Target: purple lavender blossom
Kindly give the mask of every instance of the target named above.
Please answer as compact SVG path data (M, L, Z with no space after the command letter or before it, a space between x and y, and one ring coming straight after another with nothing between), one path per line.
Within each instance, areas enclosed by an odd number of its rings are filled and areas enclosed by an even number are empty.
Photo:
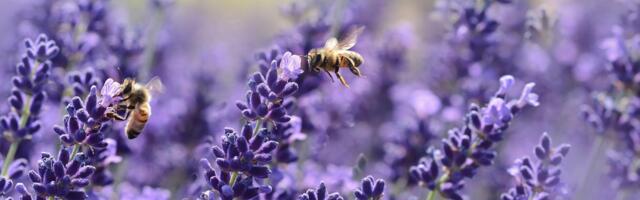
M9 141L15 142L25 138L29 138L40 129L40 124L37 120L46 96L43 88L48 78L51 68L51 64L50 60L58 54L59 50L54 41L48 39L46 35L40 35L35 42L29 39L25 40L25 45L27 53L22 58L16 69L17 75L12 78L13 88L9 102L14 111L3 117L0 123L5 131L11 131L10 134L4 134Z
M1 197L5 197L9 196L10 192L12 192L14 184L14 180L17 180L22 177L25 173L28 167L28 161L25 159L20 158L22 159L17 159L15 160L10 164L6 175L3 175L3 177L0 177L0 195Z
M51 59L57 55L59 50L54 41L48 39L46 35L41 34L35 42L29 39L25 40L26 53L16 67L17 75L12 78L13 88L8 101L13 111L0 119L0 125L2 128L4 136L7 142L11 143L8 151L5 155L3 162L0 181L0 191L3 197L9 193L13 187L13 183L12 179L20 178L26 168L27 164L24 159L20 159L14 160L20 144L24 140L30 140L34 134L40 130L41 126L39 119L39 115L42 109L46 96L44 88L49 76L51 65Z
M98 85L99 85L101 81L100 79L96 77L96 73L91 69L87 69L82 72L70 72L68 78L73 92L73 96L86 96L90 91L91 86Z
M287 103L284 98L293 95L298 89L298 85L294 82L290 82L285 79L281 78L277 71L277 62L274 60L266 73L266 75L259 72L254 73L248 83L250 89L246 94L246 103L238 101L236 105L244 117L250 120L262 123L262 121L278 123L287 123L291 118L286 111ZM256 125L261 127L261 124Z
M150 0L141 2L98 0L29 0L2 2L0 16L0 72L0 79L12 86L0 87L0 93L9 99L0 105L1 152L0 199L205 199L209 200L352 199L500 199L503 192L504 199L638 199L640 192L640 134L638 114L640 110L640 67L639 4L631 0L605 1L570 1L549 4L507 0L451 0L398 2L381 0L266 2L244 4L231 1L196 1ZM311 71L301 57L333 37L342 38L353 25L367 27L353 50L366 58L363 78L353 79L349 90L328 83L326 75ZM119 94L123 78L143 83L157 75L167 87L166 93L154 94L150 106L153 111L140 138L127 139L123 132L127 122L112 119L136 108ZM590 152L582 156L564 156L564 146L553 148L548 136L570 143L573 152ZM93 174L80 177L73 173L72 161L91 169ZM21 44L20 38L37 36L42 32L48 37ZM532 131L553 130L556 134L540 137ZM532 153L528 147L536 146L531 158L520 157ZM514 76L537 84L516 81ZM585 120L576 117L582 108ZM530 105L538 108L524 111Z
M442 150L429 149L428 156L423 158L418 165L410 169L411 176L419 181L431 191L428 198L433 198L436 192L448 199L461 200L463 198L459 191L465 186L465 179L473 178L480 167L492 165L498 153L492 147L502 140L504 132L508 127L514 116L523 108L528 105L538 106L537 95L531 92L534 84L530 83L526 85L520 99L507 101L504 91L512 85L513 77L508 75L501 78L501 85L499 90L491 99L486 107L480 107L476 105L471 106L465 118L465 123L461 129L455 128L449 131L447 137L442 140Z
M539 144L535 148L535 154L538 161L534 163L530 158L525 157L516 161L516 166L509 170L516 180L517 184L514 188L510 189L508 193L502 194L501 199L506 200L533 199L555 199L562 194L561 187L560 175L562 171L559 166L568 153L570 148L569 144L562 144L554 148L551 147L551 140L547 133L543 133Z
M95 167L84 164L85 156L81 153L72 156L67 149L62 148L56 158L52 155L48 153L42 153L42 157L38 162L38 166L37 171L33 170L29 171L29 179L33 182L32 186L33 192L35 196L31 196L21 185L19 191L23 195L21 199L29 198L40 199L53 197L57 197L67 199L88 199L87 194L80 189L90 184L90 176L95 172Z
M337 193L335 193L327 194L327 190L325 184L321 182L317 189L309 189L298 197L299 200L341 200L345 199Z
M256 131L250 126L246 125L243 129L240 134L229 128L225 130L225 134L222 138L222 142L221 146L213 146L212 151L216 158L215 162L220 174L218 177L216 172L207 159L202 159L200 162L205 171L205 180L213 189L217 191L222 199L232 199L236 197L241 197L247 199L253 198L260 193L267 193L271 192L271 187L267 185L254 185L254 179L264 179L270 177L271 171L267 165L272 159L271 152L277 148L279 143L266 139L266 130ZM206 193L202 195L208 196Z
M357 189L354 193L356 199L359 200L380 200L384 197L385 184L384 180L380 179L374 180L373 176L368 176L363 179L361 183L361 187Z
M106 116L110 107L105 107L98 103L97 88L93 85L88 95L83 102L80 97L74 97L66 108L67 113L64 118L64 127L58 126L54 126L54 132L58 134L61 141L66 145L86 145L95 148L104 148L108 145L104 141L105 137L103 134L109 127L108 123L111 119Z

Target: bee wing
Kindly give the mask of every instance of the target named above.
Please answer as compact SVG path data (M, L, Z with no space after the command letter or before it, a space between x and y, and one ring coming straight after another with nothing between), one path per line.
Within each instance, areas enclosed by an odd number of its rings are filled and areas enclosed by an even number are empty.
M363 26L358 26L360 27L353 28L347 33L346 37L339 41L338 45L337 43L337 48L342 50L346 50L352 48L356 44L358 36L363 32L364 28Z
M338 40L335 38L329 38L331 39L327 40L324 46L325 49L335 49L338 44Z
M162 82L159 77L155 76L157 77L153 77L145 86L150 92L155 93L160 93L164 92L164 86Z

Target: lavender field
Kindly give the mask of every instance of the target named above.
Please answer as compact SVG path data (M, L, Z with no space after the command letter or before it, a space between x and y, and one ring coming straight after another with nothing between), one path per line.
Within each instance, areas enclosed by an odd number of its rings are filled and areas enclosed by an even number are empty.
M201 200L526 200L640 200L640 0L333 0L29 0L19 1L5 0L0 7L0 128L0 199L45 200L63 199L134 200L196 199Z

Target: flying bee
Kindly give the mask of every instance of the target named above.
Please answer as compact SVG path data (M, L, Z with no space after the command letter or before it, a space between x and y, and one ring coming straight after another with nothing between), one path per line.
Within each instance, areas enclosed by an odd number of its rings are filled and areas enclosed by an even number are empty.
M118 105L119 109L126 108L126 113L124 117L111 112L109 116L115 119L123 121L128 120L125 129L126 134L129 139L133 139L140 135L147 123L152 113L151 111L150 102L152 97L151 93L161 92L163 89L163 85L159 78L155 77L145 85L141 85L134 80L128 78L123 81L118 95L123 97L122 104Z
M343 76L339 72L339 68L349 68L352 73L360 78L361 73L358 67L365 61L359 53L348 50L356 44L358 35L363 31L364 27L358 27L349 31L344 39L339 41L335 38L331 38L325 42L324 47L311 50L306 57L308 62L308 66L316 72L325 71L333 82L334 80L330 72L334 72L336 76L344 86L349 87Z

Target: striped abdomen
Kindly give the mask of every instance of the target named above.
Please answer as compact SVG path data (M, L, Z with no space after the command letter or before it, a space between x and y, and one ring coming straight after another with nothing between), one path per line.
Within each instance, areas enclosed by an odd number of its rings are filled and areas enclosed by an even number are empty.
M139 136L144 129L149 118L151 114L151 109L149 103L143 103L136 106L136 107L132 112L129 120L125 128L125 131L129 139L133 139Z

